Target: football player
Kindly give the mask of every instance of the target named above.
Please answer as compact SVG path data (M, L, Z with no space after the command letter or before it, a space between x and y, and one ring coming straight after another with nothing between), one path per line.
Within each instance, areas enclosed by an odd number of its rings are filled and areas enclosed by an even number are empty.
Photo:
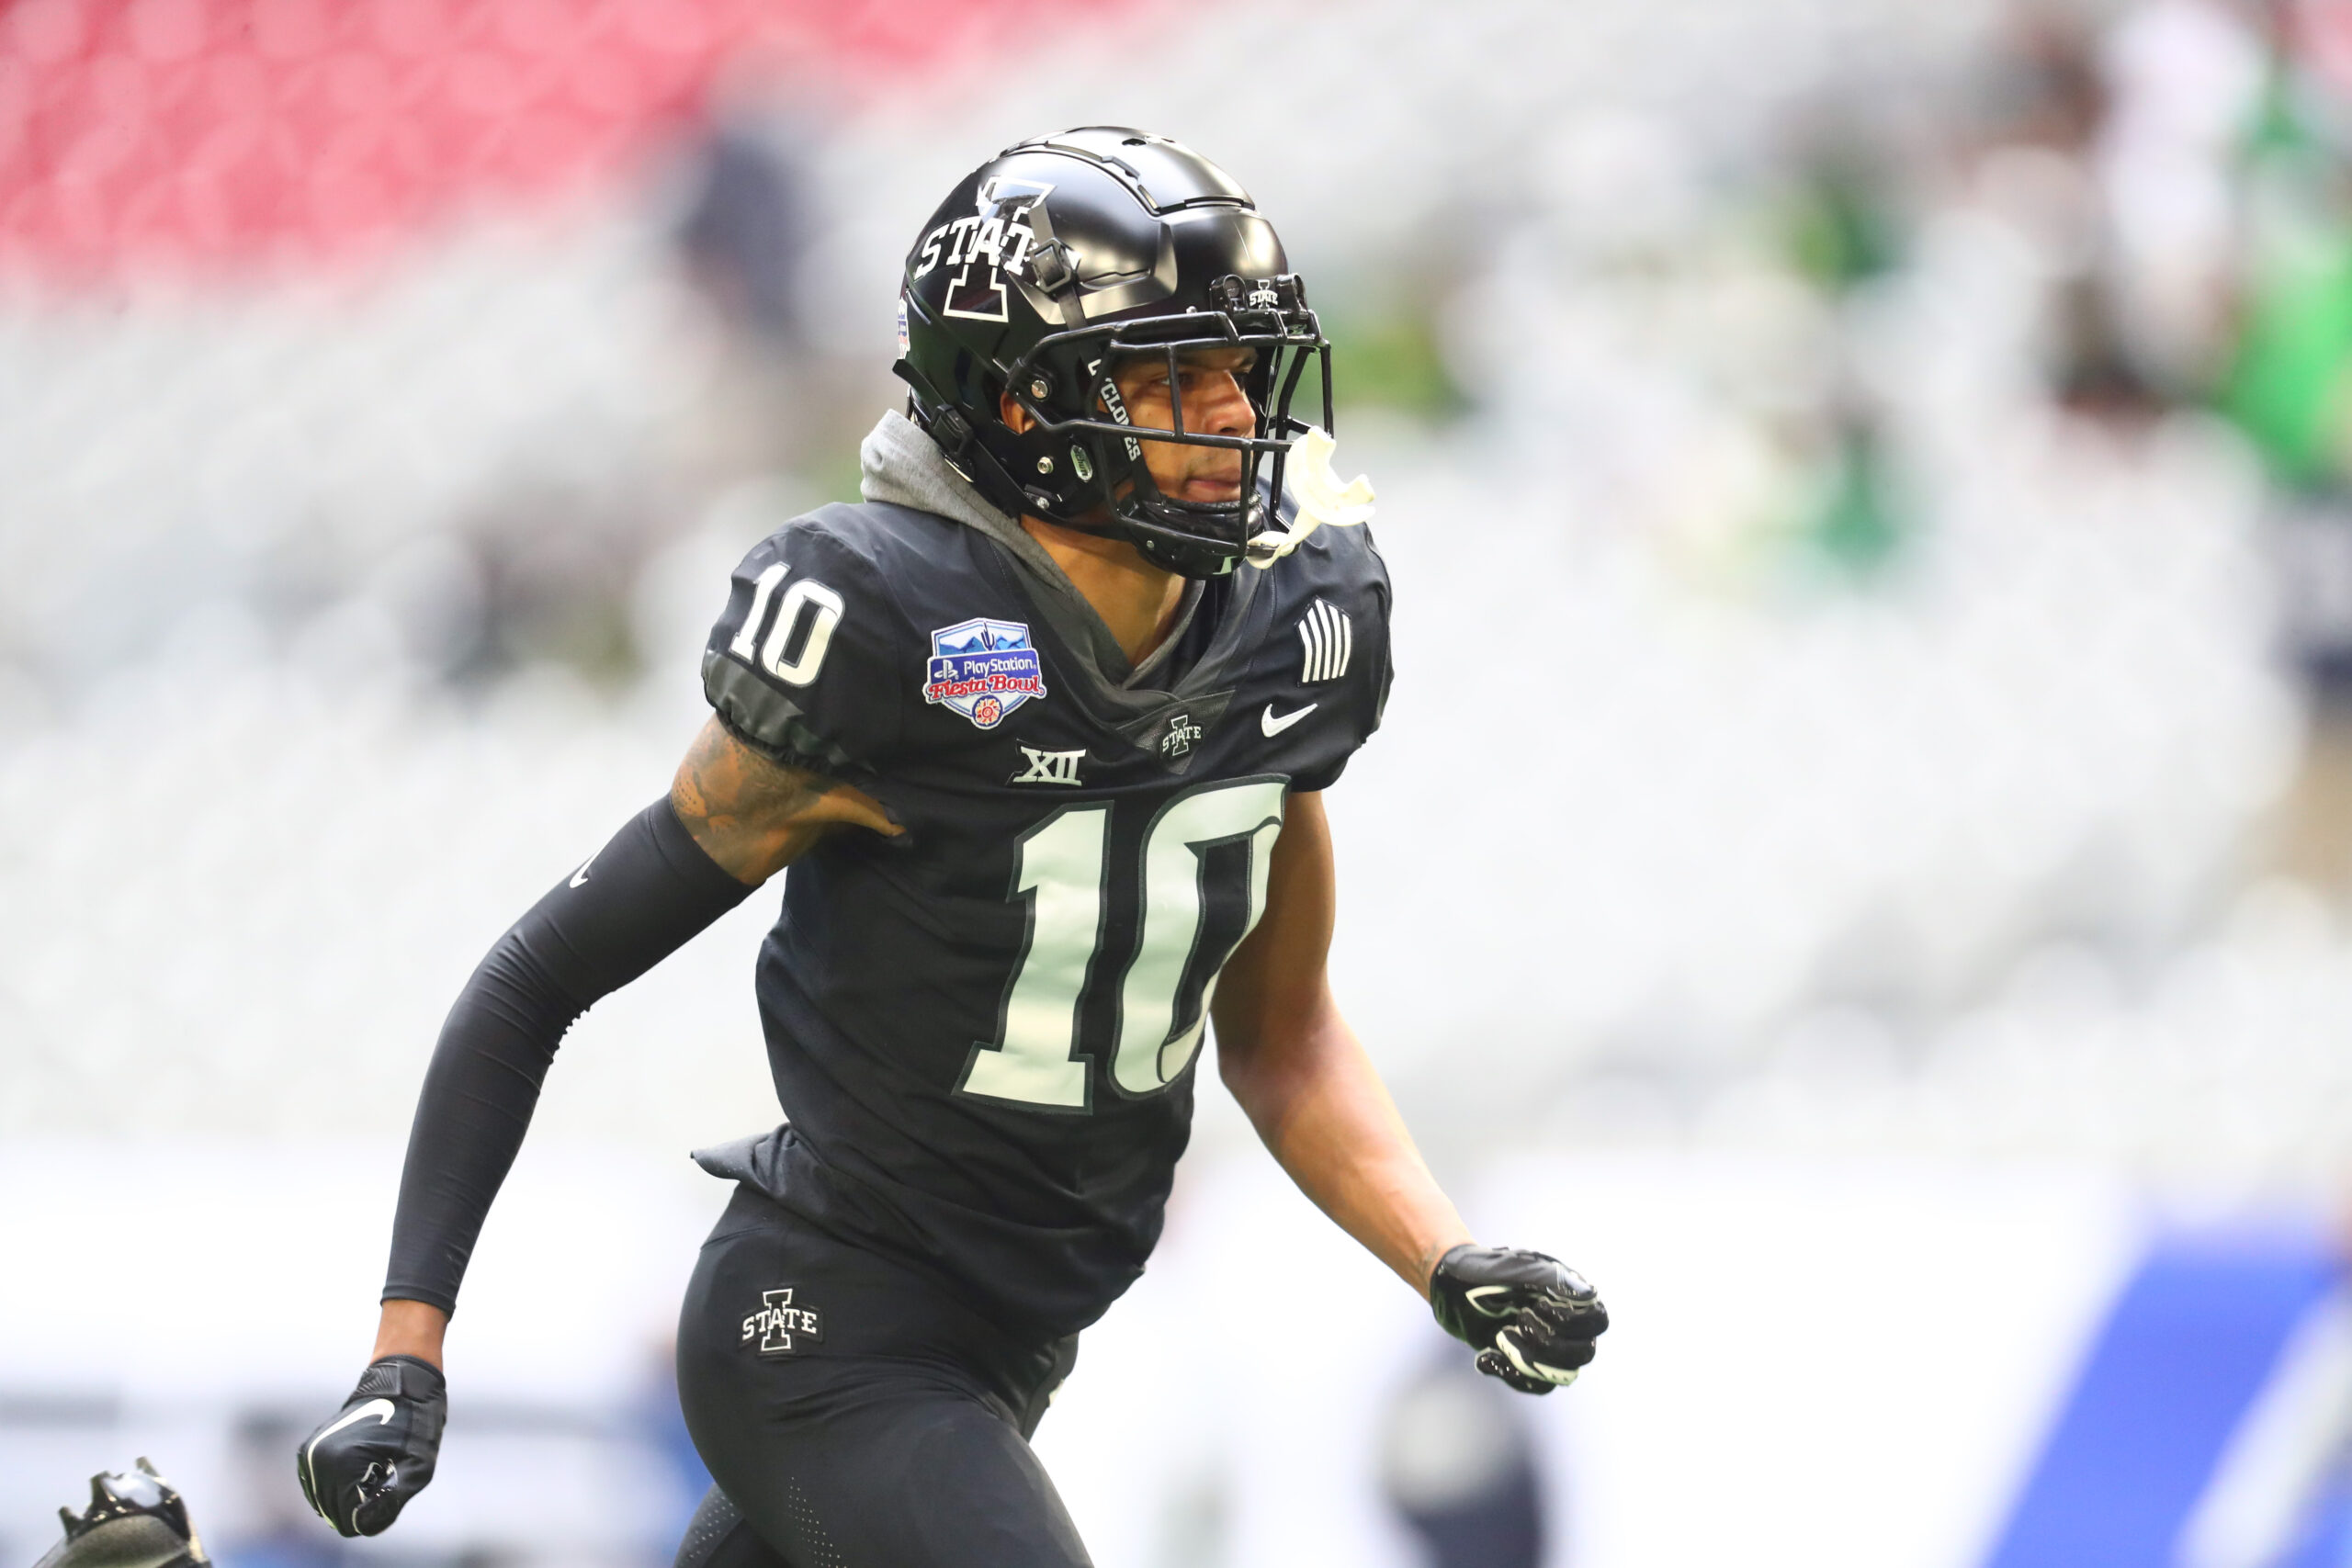
M345 1534L381 1531L431 1476L445 1410L442 1337L477 1231L522 1139L544 1074L569 1023L788 866L781 913L759 957L756 987L785 1125L695 1156L735 1190L703 1252L680 1318L677 1375L687 1424L715 1481L677 1561L709 1565L1083 1564L1087 1556L1028 1439L1089 1325L1142 1271L1189 1132L1199 1043L1214 1019L1219 1075L1306 1195L1419 1292L1492 1376L1533 1394L1573 1381L1607 1319L1590 1287L1546 1255L1477 1246L1420 1159L1326 982L1334 856L1320 795L1378 723L1390 681L1388 577L1363 528L1370 487L1331 477L1329 347L1272 228L1227 174L1170 139L1094 127L1014 146L964 178L921 231L904 264L898 370L911 396L865 439L862 504L830 504L784 525L742 560L702 665L713 715L663 796L552 890L495 945L455 1004L425 1078L406 1159L373 1365L297 1456L305 1495ZM1312 370L1320 419L1294 411Z

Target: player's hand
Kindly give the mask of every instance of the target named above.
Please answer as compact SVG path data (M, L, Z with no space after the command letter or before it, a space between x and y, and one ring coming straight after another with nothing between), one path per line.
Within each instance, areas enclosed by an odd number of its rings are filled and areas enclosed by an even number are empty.
M1595 1355L1594 1339L1609 1326L1607 1312L1591 1286L1578 1274L1547 1255L1524 1249L1484 1247L1465 1243L1451 1248L1440 1260L1430 1280L1430 1301L1437 1321L1448 1333L1478 1349L1477 1369L1523 1393L1544 1394L1572 1382Z
M342 1536L376 1535L390 1526L404 1505L431 1481L447 1412L446 1383L440 1370L415 1356L393 1355L371 1362L339 1414L311 1432L297 1451L297 1472L305 1498Z

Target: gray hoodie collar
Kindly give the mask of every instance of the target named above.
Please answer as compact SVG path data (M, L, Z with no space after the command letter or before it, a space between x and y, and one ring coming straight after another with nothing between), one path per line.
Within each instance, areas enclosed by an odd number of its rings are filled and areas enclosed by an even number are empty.
M1037 597L1040 607L1068 641L1089 651L1112 685L1124 685L1156 670L1182 637L1201 599L1199 583L1191 585L1178 625L1139 668L1132 667L1103 621L1043 546L1012 518L991 505L948 462L933 439L897 411L884 413L861 445L861 493L867 502L899 505L949 518L978 530L1000 545L1035 579L1044 591Z
M1045 548L1010 516L990 505L968 481L953 468L932 438L897 411L884 413L861 445L861 491L865 501L904 506L946 517L970 526L996 540L1031 570L1061 592L1082 599L1075 587Z

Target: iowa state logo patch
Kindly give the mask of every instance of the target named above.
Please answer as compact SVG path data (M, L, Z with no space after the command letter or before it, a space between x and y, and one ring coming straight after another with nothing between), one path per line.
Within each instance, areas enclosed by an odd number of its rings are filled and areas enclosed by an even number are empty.
M928 659L923 694L927 704L944 705L983 729L992 728L1026 701L1046 695L1039 652L1031 645L1028 625L982 617L932 632L933 655Z
M794 1286L763 1291L761 1308L742 1320L740 1342L748 1346L756 1340L758 1353L764 1357L792 1354L805 1347L803 1341L821 1342L824 1337L821 1314L805 1302L796 1303Z

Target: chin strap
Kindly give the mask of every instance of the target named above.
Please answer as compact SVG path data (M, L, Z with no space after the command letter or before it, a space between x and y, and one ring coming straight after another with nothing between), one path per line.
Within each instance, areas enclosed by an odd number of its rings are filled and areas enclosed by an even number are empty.
M1334 438L1324 431L1311 428L1298 437L1290 448L1285 464L1285 488L1296 502L1295 518L1287 529L1278 528L1258 535L1247 547L1250 563L1262 570L1293 551L1319 526L1352 527L1367 522L1374 514L1374 491L1369 478L1361 474L1342 486L1333 471L1330 459L1336 445Z

